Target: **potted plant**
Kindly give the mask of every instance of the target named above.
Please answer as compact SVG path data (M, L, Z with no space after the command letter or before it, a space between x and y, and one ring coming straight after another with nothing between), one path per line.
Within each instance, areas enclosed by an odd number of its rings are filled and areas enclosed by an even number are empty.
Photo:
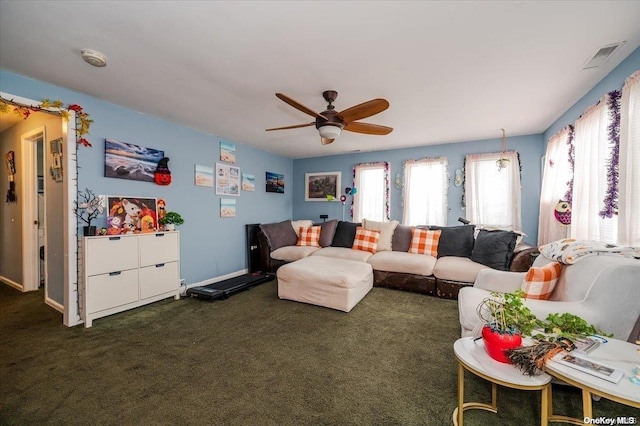
M83 192L78 192L74 210L77 218L87 224L83 228L83 236L92 236L96 235L96 227L91 225L93 220L103 213L105 207L104 202L104 197L97 195L86 187Z
M500 362L509 363L505 350L520 347L522 343L522 335L529 335L537 324L535 315L523 304L522 291L501 294L493 291L490 297L484 299L478 306L477 310L478 314L485 322L482 331L482 336L488 354L494 359Z
M174 231L176 226L184 224L184 220L179 213L170 211L166 212L165 216L159 219L159 223L164 226L164 229L168 231Z

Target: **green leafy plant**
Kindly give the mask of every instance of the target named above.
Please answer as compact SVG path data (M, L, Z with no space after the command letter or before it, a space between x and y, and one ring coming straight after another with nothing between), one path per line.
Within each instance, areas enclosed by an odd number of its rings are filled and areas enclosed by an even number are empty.
M484 299L478 306L477 310L478 314L492 330L501 333L530 335L532 331L537 325L537 317L523 304L523 292L520 290L513 293L502 293L492 292L490 297Z
M166 212L165 216L159 220L159 223L163 225L171 224L178 225L182 225L184 222L184 220L179 213L169 211L171 212Z

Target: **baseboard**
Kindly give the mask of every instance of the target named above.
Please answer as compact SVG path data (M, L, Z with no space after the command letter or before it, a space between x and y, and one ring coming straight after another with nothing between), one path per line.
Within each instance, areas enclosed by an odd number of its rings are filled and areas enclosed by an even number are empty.
M2 282L20 291L24 291L24 286L14 281L3 276L0 276L0 282Z
M48 297L45 297L45 304L53 308L63 314L64 314L64 306L56 301Z
M211 284L242 275L247 274L249 269L244 269L239 271L234 272L221 276L208 279L200 282L188 284L181 287L181 293L183 296L188 288L203 286Z

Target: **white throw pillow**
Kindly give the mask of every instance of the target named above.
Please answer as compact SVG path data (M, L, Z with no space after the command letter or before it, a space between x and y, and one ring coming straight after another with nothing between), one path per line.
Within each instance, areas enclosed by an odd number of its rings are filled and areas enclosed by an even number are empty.
M377 247L377 251L388 251L392 250L392 238L396 227L398 226L399 222L395 220L388 222L379 222L363 219L362 226L366 229L380 231L380 235Z
M292 221L291 223L296 235L298 239L300 235L300 228L307 228L313 226L313 221L311 220L298 220L296 221Z

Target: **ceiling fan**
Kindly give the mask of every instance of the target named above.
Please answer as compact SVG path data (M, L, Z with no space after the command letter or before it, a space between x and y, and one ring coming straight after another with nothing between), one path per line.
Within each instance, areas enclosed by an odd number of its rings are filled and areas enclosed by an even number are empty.
M321 139L321 144L326 145L332 143L340 134L343 129L352 132L374 135L385 135L390 133L394 128L369 123L357 122L358 120L372 116L385 110L390 106L387 100L378 98L354 106L340 112L336 111L333 103L337 97L338 93L332 90L323 92L323 97L328 103L327 109L323 112L317 113L285 95L281 93L276 93L277 97L291 106L315 118L315 122L275 128L265 129L268 131L290 129L305 127L315 125L319 132Z

